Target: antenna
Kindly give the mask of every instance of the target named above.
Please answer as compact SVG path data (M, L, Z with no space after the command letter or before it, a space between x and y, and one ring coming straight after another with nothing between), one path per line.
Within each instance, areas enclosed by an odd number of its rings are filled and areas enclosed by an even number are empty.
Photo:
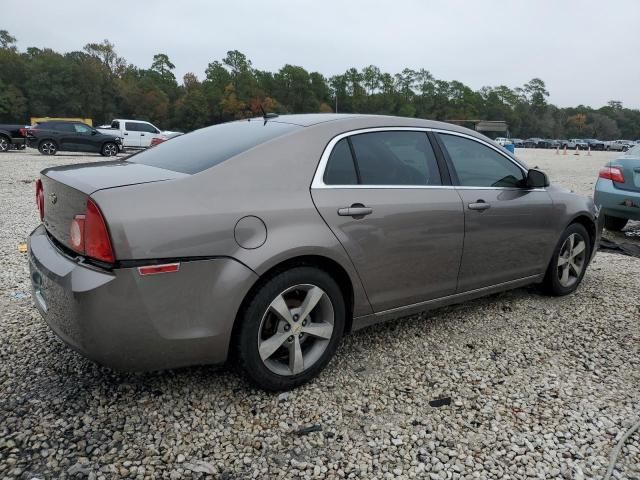
M271 112L266 112L262 104L260 104L260 109L263 115L264 123L266 125L268 119L277 118L279 114Z

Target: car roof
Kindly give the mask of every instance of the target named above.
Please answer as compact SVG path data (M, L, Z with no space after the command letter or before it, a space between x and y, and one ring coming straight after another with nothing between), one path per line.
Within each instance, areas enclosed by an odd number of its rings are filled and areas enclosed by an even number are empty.
M387 127L400 126L426 128L442 129L474 134L477 136L484 136L475 131L455 124L426 119L385 115L353 114L343 114L320 113L316 114L300 114L282 115L265 120L270 122L287 123L297 125L304 127L309 127L330 122L349 122L349 129L358 128L358 123L362 128L377 127Z

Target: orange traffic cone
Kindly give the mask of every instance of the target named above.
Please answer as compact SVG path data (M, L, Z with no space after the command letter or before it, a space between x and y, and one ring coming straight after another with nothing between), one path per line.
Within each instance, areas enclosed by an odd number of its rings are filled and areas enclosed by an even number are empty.
M580 155L579 151L579 147L580 146L576 145L576 149L574 155Z
M559 144L556 149L556 155L559 155Z
M563 151L563 155L567 155L567 146L565 143Z
M588 149L588 151L587 156L591 156L591 149L589 144Z

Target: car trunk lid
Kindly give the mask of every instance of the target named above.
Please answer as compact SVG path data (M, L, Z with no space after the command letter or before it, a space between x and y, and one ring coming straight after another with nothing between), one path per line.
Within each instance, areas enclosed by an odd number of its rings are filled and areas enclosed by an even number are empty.
M178 179L189 175L140 164L131 163L124 161L112 161L52 168L44 170L41 174L44 200L44 217L43 222L48 232L57 240L66 246L70 246L70 235L71 225L75 216L85 213L88 198L96 191L138 184Z

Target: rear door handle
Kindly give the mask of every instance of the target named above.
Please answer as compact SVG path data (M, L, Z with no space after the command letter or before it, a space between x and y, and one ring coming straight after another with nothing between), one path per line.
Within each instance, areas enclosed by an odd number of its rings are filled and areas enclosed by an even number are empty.
M365 207L363 204L356 203L348 207L339 208L337 212L339 216L351 216L355 218L361 218L372 213L373 209L369 207Z
M468 208L471 210L483 211L488 209L492 206L490 204L481 199L480 199L473 203L468 204Z

